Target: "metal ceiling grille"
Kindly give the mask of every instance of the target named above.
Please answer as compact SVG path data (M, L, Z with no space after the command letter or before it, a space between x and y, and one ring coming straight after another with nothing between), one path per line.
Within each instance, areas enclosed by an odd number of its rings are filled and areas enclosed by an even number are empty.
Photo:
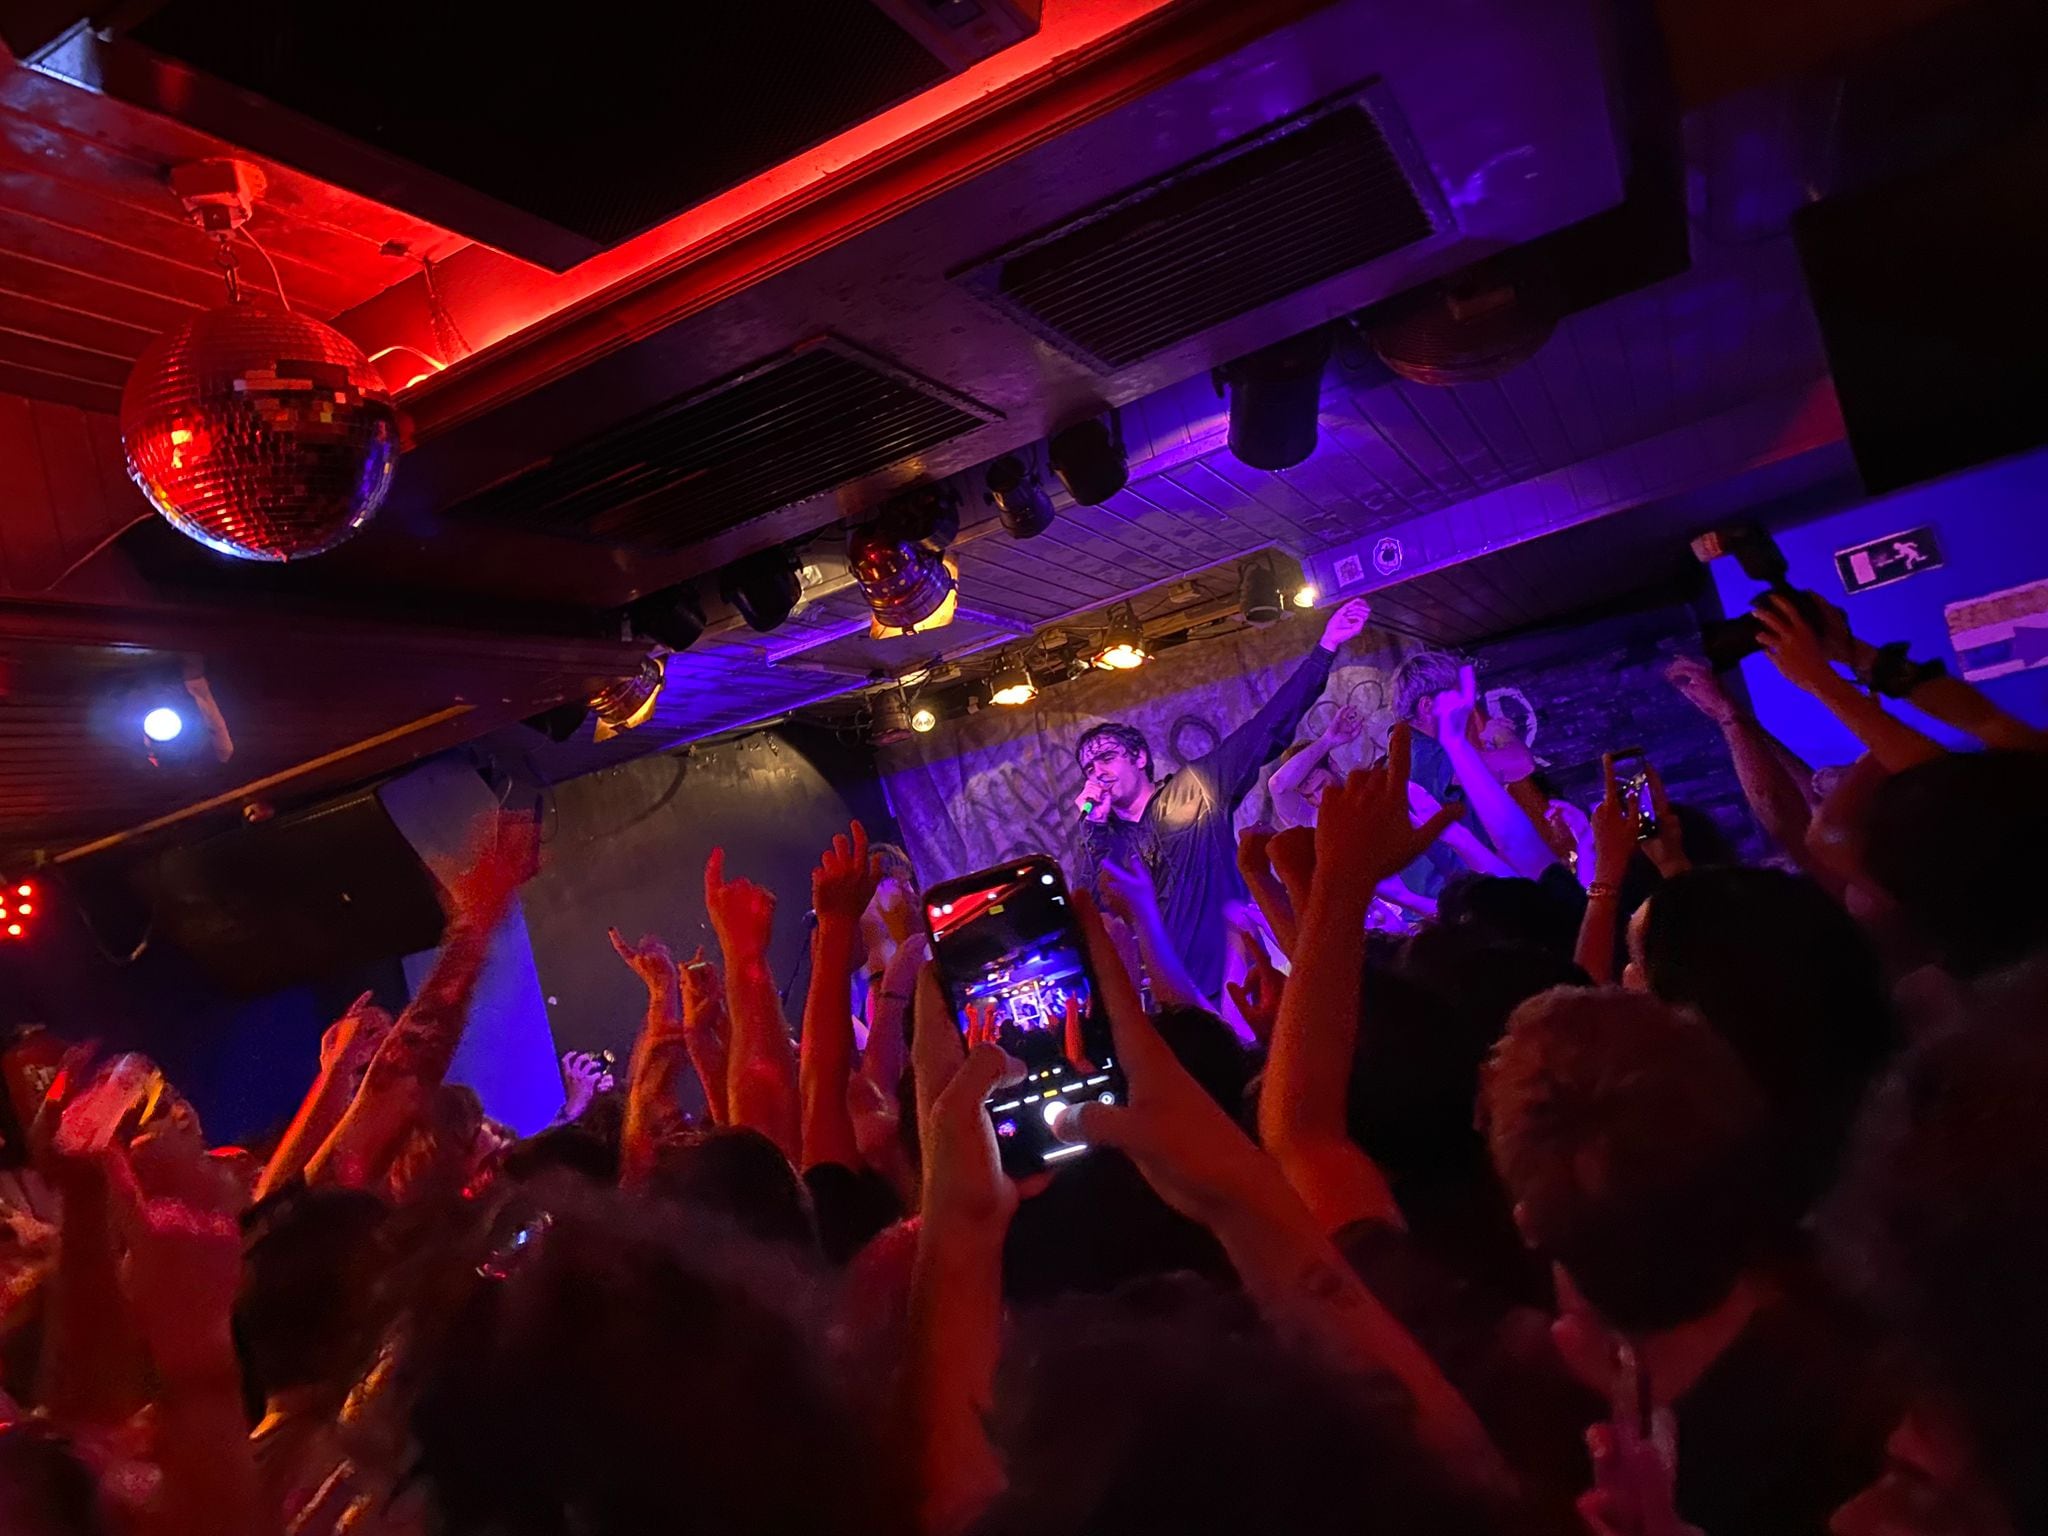
M660 548L681 548L878 471L980 426L1000 413L869 357L838 338L824 338L586 440L532 470L483 491L451 509L452 515L575 538Z
M1233 318L1432 236L1437 224L1378 119L1390 110L1375 94L1370 106L1356 89L1210 156L1188 164L958 274L961 280L1041 334L1103 371L1114 371Z

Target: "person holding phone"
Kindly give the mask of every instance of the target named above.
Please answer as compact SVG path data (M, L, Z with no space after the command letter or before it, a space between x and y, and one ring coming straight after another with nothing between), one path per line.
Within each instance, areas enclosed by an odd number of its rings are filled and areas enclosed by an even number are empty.
M1114 721L1098 725L1081 736L1075 756L1086 780L1076 802L1082 813L1085 872L1092 884L1104 863L1147 871L1158 893L1167 931L1201 992L1214 998L1220 991L1226 960L1225 904L1249 896L1237 868L1233 823L1237 805L1253 786L1261 769L1289 745L1304 714L1324 690L1338 648L1361 633L1370 617L1370 605L1362 597L1343 604L1332 615L1318 643L1257 713L1209 752L1162 779L1155 778L1149 742L1136 728Z

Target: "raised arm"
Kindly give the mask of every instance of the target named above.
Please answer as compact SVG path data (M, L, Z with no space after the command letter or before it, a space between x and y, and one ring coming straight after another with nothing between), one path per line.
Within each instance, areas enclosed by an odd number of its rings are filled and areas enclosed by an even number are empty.
M999 1084L1022 1075L1022 1067L989 1042L966 1051L933 968L926 966L917 980L913 1058L925 1172L911 1292L904 1416L918 1471L926 1536L943 1536L966 1528L1004 1486L1003 1471L985 1429L993 1404L995 1371L1000 1350L1002 1250L1019 1194L1004 1172L984 1101Z
M1200 762L1220 798L1232 805L1250 790L1260 769L1289 745L1304 714L1325 689L1337 649L1363 631L1371 610L1364 599L1353 599L1335 611L1316 645L1250 720L1229 735Z
M1152 881L1141 865L1132 869L1106 860L1102 863L1099 883L1105 908L1124 921L1134 934L1144 971L1151 983L1155 1001L1163 1007L1188 1007L1214 1011L1214 1003L1194 982L1165 928Z
M1924 734L1889 714L1880 703L1834 670L1819 635L1787 596L1768 592L1756 602L1763 651L1786 679L1818 700L1860 739L1888 772L1897 773L1942 754L1942 748Z
M1619 790L1611 752L1602 758L1604 795L1592 814L1593 878L1586 888L1587 900L1575 949L1575 961L1598 986L1613 982L1619 915L1620 886L1636 848L1636 819Z
M1399 1213L1384 1175L1349 1135L1346 1109L1358 1029L1365 951L1363 922L1375 886L1428 848L1451 813L1442 808L1420 828L1411 824L1408 796L1410 728L1396 726L1384 767L1351 774L1345 784L1326 792L1316 834L1316 860L1300 928L1301 948L1284 992L1270 1048L1259 1108L1260 1139L1324 1232L1366 1219L1399 1222Z
M1271 845L1276 835L1270 827L1255 826L1245 830L1239 837L1237 857L1239 871L1283 954L1291 956L1297 940L1297 917L1286 888L1275 873L1270 856Z
M359 1090L332 1134L307 1165L308 1183L338 1182L355 1187L365 1187L380 1175L406 1130L427 1107L451 1065L467 1022L469 1001L487 956L491 934L509 911L517 891L538 869L538 821L532 816L500 812L490 820L478 859L448 892L449 921L431 971L373 1058Z
M661 1147L684 1127L678 1092L690 1056L685 1037L681 977L668 947L652 934L631 946L614 927L607 932L613 949L644 983L649 999L644 1021L631 1053L621 1145L620 1180L622 1187L633 1187L645 1181L654 1169Z
M1665 671L1666 680L1716 726L1726 743L1746 800L1757 821L1774 844L1801 862L1806 863L1806 833L1812 811L1802 779L1810 783L1812 773L1725 690L1706 663L1693 657L1679 657Z
M1419 1438L1457 1474L1490 1491L1510 1485L1506 1470L1480 1423L1432 1359L1349 1268L1271 1157L1264 1154L1186 1072L1143 1014L1135 988L1119 964L1092 902L1083 894L1075 902L1132 1096L1127 1107L1085 1102L1059 1119L1054 1130L1062 1139L1118 1148L1130 1157L1161 1198L1215 1234L1268 1323L1344 1369L1387 1373L1406 1391L1414 1407Z
M846 834L836 836L812 875L812 900L818 923L812 935L812 964L800 1042L799 1081L801 1100L801 1168L833 1163L850 1168L862 1166L847 1094L855 1055L851 1006L853 969L860 946L860 920L881 879L881 860L870 855L864 827L855 819Z
M706 907L724 958L727 1008L731 1031L727 1099L732 1124L761 1131L795 1164L802 1155L796 1057L769 966L768 948L775 905L774 895L744 879L725 879L723 848L713 850L706 867Z
M1515 873L1534 880L1557 859L1536 824L1489 768L1480 749L1467 732L1476 704L1476 681L1470 665L1461 669L1459 690L1438 695L1434 703L1437 721L1437 740L1447 753L1458 781L1493 846Z
M262 1172L253 1195L263 1200L300 1172L338 1124L353 1095L359 1079L394 1025L391 1016L372 1002L372 993L364 992L347 1012L323 1034L319 1050L319 1070L306 1096Z
M1363 719L1356 710L1347 705L1337 711L1327 729L1303 745L1301 749L1275 766L1267 781L1267 788L1275 813L1293 825L1306 824L1314 819L1315 809L1299 791L1317 767L1323 766L1335 749L1357 738L1363 728Z

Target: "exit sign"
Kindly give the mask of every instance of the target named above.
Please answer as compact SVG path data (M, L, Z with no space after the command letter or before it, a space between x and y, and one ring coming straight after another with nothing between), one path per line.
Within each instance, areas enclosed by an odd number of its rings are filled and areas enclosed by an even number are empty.
M1845 592L1852 595L1902 580L1919 572L1940 567L1945 563L1933 527L1920 526L1837 551L1833 557Z

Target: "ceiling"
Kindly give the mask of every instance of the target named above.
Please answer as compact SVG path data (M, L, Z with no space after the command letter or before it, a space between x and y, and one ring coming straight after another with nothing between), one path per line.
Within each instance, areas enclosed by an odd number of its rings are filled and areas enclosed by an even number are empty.
M1392 533L1412 556L1371 585L1387 619L1449 640L1515 627L1612 593L1714 495L1780 493L1841 475L1840 424L1784 217L1812 193L1810 116L1769 95L1717 95L1730 68L1685 16L1669 18L1692 115L1682 118L1641 7L1618 0L1265 0L1044 0L1040 22L911 96L644 231L565 266L488 239L464 189L367 179L326 133L280 136L274 111L189 72L184 93L138 89L117 36L66 30L63 0L48 0L29 61L0 61L0 749L0 855L57 858L114 839L195 832L253 800L313 798L453 743L502 731L554 779L854 695L908 672L971 679L1002 653L1134 599L1157 624L1213 608L1244 556L1276 547L1320 570ZM167 182L174 165L233 152L259 168L267 187L235 255L241 283L334 323L378 359L408 416L409 445L391 501L361 537L307 565L254 567L213 557L154 518L122 476L113 411L140 348L222 293L216 243L183 220ZM1478 262L1540 278L1564 313L1533 359L1488 381L1433 388L1395 378L1352 325ZM839 532L905 486L932 480L960 494L960 619L933 635L873 640ZM1330 321L1342 326L1310 459L1274 475L1231 455L1211 367ZM674 657L653 719L610 743L548 742L512 722L628 670L645 647L622 640L622 605L686 580L705 598L706 633ZM1002 532L982 497L981 465L1010 450L1040 462L1051 431L1114 409L1132 468L1127 489L1019 541ZM146 768L126 727L99 734L90 702L200 656L236 732L233 762L175 774ZM814 574L802 609L772 634L750 631L714 592L725 562L788 541ZM822 378L820 428L793 441L775 414ZM1758 138L1784 144L1769 197L1754 198ZM1069 307L1022 298L1061 256ZM737 458L707 458L707 431L738 412ZM1360 215L1408 200L1400 233Z

